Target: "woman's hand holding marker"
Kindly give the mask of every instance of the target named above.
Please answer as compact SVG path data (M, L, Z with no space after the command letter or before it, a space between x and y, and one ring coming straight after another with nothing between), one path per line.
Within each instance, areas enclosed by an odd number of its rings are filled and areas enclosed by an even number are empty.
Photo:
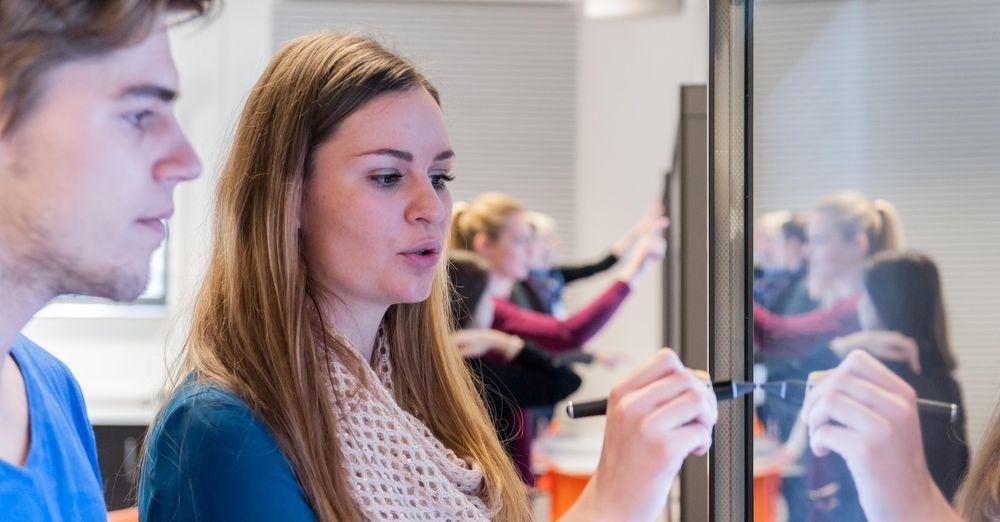
M671 485L685 458L691 454L704 455L712 444L712 430L717 418L717 403L711 387L705 385L705 380L684 366L672 350L663 349L655 357L615 387L608 398L607 417L603 450L597 469L577 503L566 515L564 520L653 520L663 512Z

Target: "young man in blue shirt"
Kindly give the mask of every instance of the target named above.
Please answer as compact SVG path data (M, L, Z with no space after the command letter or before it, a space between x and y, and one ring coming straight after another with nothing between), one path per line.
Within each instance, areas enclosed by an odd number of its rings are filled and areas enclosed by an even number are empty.
M77 0L0 0L0 520L106 520L93 435L78 385L65 365L17 332L50 300L62 294L81 294L125 301L135 299L146 285L150 255L165 237L165 222L173 212L172 193L178 183L198 177L201 165L172 112L179 82L166 35L168 20L204 14L211 0L173 0L81 2Z

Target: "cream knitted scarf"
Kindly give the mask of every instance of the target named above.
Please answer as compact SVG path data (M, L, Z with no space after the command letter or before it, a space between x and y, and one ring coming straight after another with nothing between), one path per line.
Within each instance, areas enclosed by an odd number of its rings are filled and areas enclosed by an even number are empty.
M366 373L367 387L331 351L330 386L334 399L334 413L337 417L340 446L355 499L365 517L370 520L489 520L493 515L477 494L482 484L483 476L478 466L468 463L442 444L421 421L401 408L394 399L392 392L392 375L387 338L380 332L373 356L373 368L366 363L360 365ZM339 341L353 348L350 342L342 336L337 336ZM356 349L350 352L361 359Z

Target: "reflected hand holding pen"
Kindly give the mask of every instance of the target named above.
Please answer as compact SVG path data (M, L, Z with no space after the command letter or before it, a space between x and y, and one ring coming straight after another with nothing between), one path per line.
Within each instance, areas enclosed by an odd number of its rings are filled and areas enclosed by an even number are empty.
M813 372L808 382L792 380L768 382L756 385L770 395L798 403L804 402L807 392L826 376L826 372ZM950 423L956 422L960 417L960 409L957 404L921 398L916 398L919 414L944 420Z
M812 377L806 387L801 417L808 425L809 444L814 454L821 457L835 452L844 459L856 484L860 503L867 517L872 520L959 520L930 476L924 455L918 411L918 400L913 388L865 351L856 351L849 354L839 366L834 369Z
M730 381L710 382L706 381L706 385L710 385L718 401L723 401L738 398L760 389L769 394L793 402L800 403L804 402L807 391L824 377L825 372L813 372L810 376L810 381L787 380L758 383L743 381ZM920 414L939 418L954 424L960 417L960 409L957 404L927 399L917 398L918 410ZM569 400L566 409L568 416L573 419L604 415L607 405L607 399L602 399L578 403Z

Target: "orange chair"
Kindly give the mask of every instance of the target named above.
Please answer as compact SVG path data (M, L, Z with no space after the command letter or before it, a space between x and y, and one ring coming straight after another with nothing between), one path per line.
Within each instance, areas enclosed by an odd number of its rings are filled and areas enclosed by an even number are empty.
M754 465L753 474L753 522L772 522L776 520L776 509L781 487L781 467L774 463L766 465ZM758 418L754 415L753 428L754 437L760 437L764 435L764 428Z
M550 520L558 520L577 500L591 477L589 474L573 474L563 472L556 467L549 465L546 472L536 481L536 487L548 494L550 501Z
M137 507L119 510L108 512L108 522L139 522L139 513Z

